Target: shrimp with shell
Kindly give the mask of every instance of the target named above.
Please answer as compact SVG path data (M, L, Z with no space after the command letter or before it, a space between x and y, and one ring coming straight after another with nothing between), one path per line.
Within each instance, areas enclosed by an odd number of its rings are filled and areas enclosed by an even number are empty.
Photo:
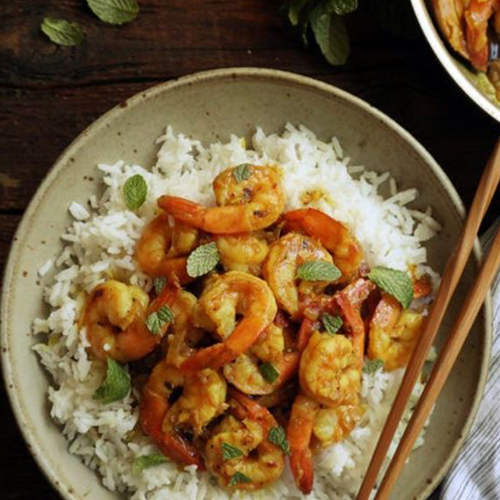
M231 489L242 490L256 490L268 485L280 478L285 466L285 454L282 448L272 442L269 438L271 429L278 425L274 417L267 409L248 397L234 390L230 390L230 413L214 430L205 447L207 468L218 480L220 485ZM229 448L233 453L229 457L223 452ZM238 476L245 481L234 481Z
M139 359L146 355L159 345L169 325L168 321L162 326L160 331L154 333L149 330L146 321L148 316L164 306L170 306L174 299L168 288L151 302L147 293L135 286L125 284L116 280L109 280L93 289L87 299L82 318L82 324L85 326L91 352L99 359L111 358L121 362L126 362Z
M214 180L213 187L217 206L208 208L183 198L175 197L166 195L159 198L158 205L176 219L191 226L213 234L228 234L246 233L263 229L277 221L284 209L285 199L283 190L281 186L281 173L278 167L270 166L258 166L245 164L247 175L240 177L237 173L238 167L229 168L221 172Z
M213 331L223 341L201 349L183 362L181 369L187 373L194 372L207 367L217 369L229 363L239 355L246 352L256 341L262 333L273 321L277 312L277 306L276 301L271 290L265 281L249 274L237 271L231 271L222 275L212 278L200 297L199 304L206 326L213 325Z

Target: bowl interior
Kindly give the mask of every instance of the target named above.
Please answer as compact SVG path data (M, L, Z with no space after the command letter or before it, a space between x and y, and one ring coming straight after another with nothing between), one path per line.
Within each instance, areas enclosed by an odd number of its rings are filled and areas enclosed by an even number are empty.
M421 28L430 45L436 56L457 85L481 108L496 120L500 122L500 106L498 102L492 94L492 89L484 89L484 82L480 85L473 77L473 72L466 67L457 54L454 54L452 49L448 47L435 22L431 13L432 7L430 0L411 0L413 8Z
M429 261L440 272L459 233L463 209L454 189L432 159L418 143L382 114L352 96L310 79L268 70L222 70L197 75L159 86L135 97L108 113L82 134L60 158L40 188L26 213L15 239L5 273L2 306L2 337L4 374L15 413L30 448L48 477L67 499L106 500L119 497L103 488L97 476L67 451L68 446L59 429L50 419L47 397L48 378L30 347L36 342L30 333L33 318L47 313L42 298L42 284L37 273L38 268L61 249L59 237L69 220L67 209L70 201L76 200L84 204L91 193L100 189L96 162L113 162L120 159L151 167L158 149L154 141L170 123L177 132L202 139L205 143L228 139L230 134L249 137L257 124L267 132L280 132L287 121L306 125L325 140L336 134L354 164L363 164L373 170L389 171L396 177L400 189L417 187L421 195L414 207L422 209L432 204L435 216L444 228L439 237L429 243ZM489 312L486 308L481 314L438 402L428 430L425 445L413 454L391 498L400 500L425 498L441 478L470 424L484 380L489 352ZM470 267L458 295L462 299L474 273ZM448 317L440 334L440 345L453 318Z

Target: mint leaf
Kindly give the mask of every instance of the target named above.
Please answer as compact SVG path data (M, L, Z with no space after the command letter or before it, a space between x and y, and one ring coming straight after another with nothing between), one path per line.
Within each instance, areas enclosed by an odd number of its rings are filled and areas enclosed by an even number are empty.
M139 6L136 0L87 0L87 4L94 14L102 21L110 24L119 25L131 22L137 15L139 11Z
M372 374L384 366L384 362L382 360L378 359L372 359L367 362L362 369L364 373L368 374Z
M297 270L296 277L308 281L337 281L341 276L341 272L334 264L324 261L316 260L318 261L308 261L301 265Z
M381 266L377 266L371 270L367 277L381 289L398 300L405 309L409 307L413 299L413 285L410 276L405 272Z
M223 442L222 445L223 459L226 460L239 457L244 455L244 453L238 448L227 443Z
M343 322L340 316L334 316L327 313L323 313L322 317L322 321L326 331L331 335L336 334L341 327Z
M73 46L80 45L85 38L85 33L80 25L75 22L70 22L64 19L45 17L40 27L43 33L53 42L59 45L66 46Z
M145 180L140 174L136 174L127 179L124 185L123 191L124 199L126 205L128 209L133 210L140 208L143 204L145 202L148 190L148 186Z
M251 165L247 163L243 163L234 168L232 172L233 175L237 182L238 183L239 183L250 178L252 174L252 172Z
M143 470L152 467L160 465L168 462L167 457L163 455L144 455L135 459L133 463L133 474L139 474Z
M162 292L166 285L167 280L166 279L165 277L156 277L158 278L154 278L153 284L156 294L158 295Z
M219 255L216 243L212 242L198 247L190 254L187 260L187 274L191 277L195 278L206 274L215 268L219 261Z
M174 314L171 309L167 306L162 306L157 310L147 316L146 325L149 331L155 335L159 335L163 327L174 320Z
M292 0L289 5L288 12L288 17L290 22L294 27L299 25L300 20L301 12L306 4L309 0Z
M93 396L96 399L100 400L105 404L120 400L127 396L130 390L131 385L130 381L130 377L121 365L109 357L107 359L107 370L106 377L103 383L95 392Z
M277 380L280 374L280 373L275 366L271 363L265 362L267 363L260 364L258 368L260 372L263 377L267 382L272 383L276 380Z
M350 49L347 29L342 18L334 13L330 12L329 4L324 2L319 2L317 6L312 10L310 17L311 26L316 40L324 56L331 65L343 65L347 60Z
M229 486L233 486L237 484L244 483L248 483L252 481L251 478L240 472L236 472L230 479L230 480L228 484Z
M271 428L268 435L268 440L272 443L281 448L286 454L290 454L290 446L288 441L286 437L286 433L283 427L279 426Z
M355 11L358 7L358 0L330 0L329 5L330 10L334 13L338 15L344 15Z

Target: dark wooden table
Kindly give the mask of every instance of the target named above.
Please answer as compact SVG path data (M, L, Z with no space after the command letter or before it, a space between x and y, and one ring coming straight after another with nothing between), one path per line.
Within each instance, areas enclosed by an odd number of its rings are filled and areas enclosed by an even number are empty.
M288 25L279 0L140 0L141 11L134 23L121 27L107 26L97 20L81 0L11 0L0 4L0 266L4 264L13 234L27 204L52 163L74 137L104 112L134 94L157 83L197 71L223 67L244 66L268 67L300 73L331 83L360 97L393 117L425 146L446 171L467 205L471 202L484 164L498 133L498 125L474 105L454 84L438 63L411 16L401 36L393 33L393 29L376 21L370 9L370 0L361 1L362 7L348 19L353 49L348 64L340 68L329 67L315 47L304 48ZM4 500L59 499L40 472L23 444L4 392L2 392L0 410L0 497ZM50 43L39 30L40 23L45 15L80 21L87 33L87 40L78 48L61 48ZM500 200L497 196L488 217L489 222L500 212Z

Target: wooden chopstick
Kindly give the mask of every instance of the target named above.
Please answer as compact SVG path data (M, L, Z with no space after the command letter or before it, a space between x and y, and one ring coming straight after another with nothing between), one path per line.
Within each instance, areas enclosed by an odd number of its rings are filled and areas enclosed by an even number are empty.
M443 318L448 305L464 269L473 246L480 224L489 205L500 179L500 140L499 140L482 176L465 225L462 231L458 244L448 262L444 271L440 286L420 339L413 353L396 397L378 442L356 500L368 500L378 476L397 428L405 410L415 384L421 375L422 368Z
M399 475L403 468L415 442L418 437L449 374L456 360L481 307L490 286L500 265L500 230L498 230L487 258L482 266L478 277L466 298L445 345L435 365L419 401L380 486L377 491L376 500L382 500L388 497Z

